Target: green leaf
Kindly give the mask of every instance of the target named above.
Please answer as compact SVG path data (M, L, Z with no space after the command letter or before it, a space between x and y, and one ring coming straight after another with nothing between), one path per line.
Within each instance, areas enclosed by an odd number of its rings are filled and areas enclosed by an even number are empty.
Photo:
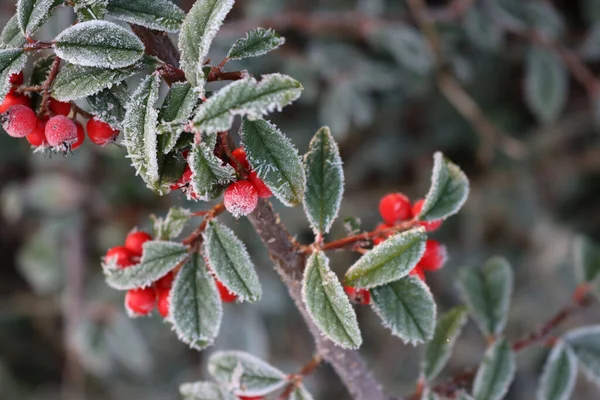
M463 20L463 28L470 41L483 50L490 51L498 50L502 44L504 33L501 27L494 23L485 11L484 7L479 7L474 5L468 9Z
M55 7L61 3L54 0L18 0L17 5L17 17L20 28L25 37L31 37L50 17Z
M227 57L233 60L238 60L246 58L261 56L276 49L285 43L285 38L279 36L274 30L262 28L258 27L247 32L245 37L237 40L229 51Z
M180 235L192 216L192 214L190 210L178 207L172 207L169 211L165 218L155 218L154 227L154 236L161 240L174 240Z
M185 18L181 26L181 31L179 37L179 50L181 54L181 69L183 70L188 81L200 95L204 92L204 86L205 78L202 69L211 44L222 23L234 4L234 0L197 0Z
M216 134L209 136L204 136L200 143L193 143L189 157L189 165L192 171L191 185L195 194L202 200L208 200L217 197L220 193L224 185L232 181L235 176L235 171L230 165L224 164L221 159L214 155L214 150L216 143Z
M576 266L580 281L585 282L591 282L600 275L600 246L587 237L581 236L577 239L575 246L575 254Z
M579 363L587 377L591 380L598 386L600 386L600 325L588 326L572 330L565 335L564 339L566 343L578 359Z
M498 400L503 399L514 377L516 367L515 356L509 344L506 340L502 339L494 343L486 352L483 360L476 374L473 386L473 396L475 400Z
M233 390L236 395L251 396L262 396L282 388L287 382L287 377L284 373L272 366L256 357L244 352L236 351L222 351L211 354L208 363L208 371L217 382Z
M437 377L448 361L453 347L467 319L467 312L465 306L460 306L454 308L441 316L437 323L433 338L427 345L423 367L423 373L426 379L430 382Z
M18 20L17 15L13 15L7 22L0 34L0 48L19 48L23 46L26 42L26 40L22 33L20 29Z
M317 251L308 258L304 272L302 287L302 297L308 312L315 324L324 335L339 346L344 348L355 349L359 348L363 342L355 313L343 288L334 272L329 268L329 260L322 251Z
M126 111L125 107L129 103L130 97L126 84L122 82L119 84L115 85L111 88L105 89L93 95L87 97L87 101L90 106L92 114L94 114L96 118L108 123L113 129L121 130Z
M541 122L548 123L555 121L562 113L566 103L568 92L568 75L562 60L552 53L544 49L537 47L532 47L527 54L526 64L525 85L525 98L528 105L531 110Z
M244 147L246 151L248 160L252 168L265 183L277 198L286 206L294 206L303 200L306 183L306 179L303 166L297 150L290 141L274 124L262 119L252 120L246 119L242 120L241 135Z
M245 116L253 120L269 113L276 109L280 111L285 106L297 99L301 94L302 86L299 82L288 76L277 73L273 74L263 75L262 80L258 83L254 77L247 77L229 84L221 89L200 106L194 118L194 127L204 133L214 133L230 129L235 115Z
M389 51L396 61L400 65L407 69L420 75L425 75L431 72L433 68L433 56L429 46L422 33L418 30L412 27L404 25L395 25L397 26L381 29L376 32L372 39L373 42Z
M405 278L371 289L372 305L374 310L382 320L384 326L391 330L392 334L399 337L405 342L415 345L429 340L433 337L436 320L436 305L428 286L415 277L405 277Z
M123 269L116 266L115 260L105 260L103 269L108 285L116 289L125 290L148 286L165 275L188 257L188 248L180 243L153 240L143 244L143 255L140 263Z
M188 83L176 82L172 86L166 96L159 113L160 124L158 128L160 134L159 139L159 143L163 153L166 154L172 151L184 130L184 125L191 116L198 101L198 95Z
M466 201L469 193L469 182L463 171L456 165L444 157L441 152L434 153L434 164L433 168L430 188L418 217L420 220L431 221L446 218L457 213Z
M307 180L304 201L305 212L314 231L322 234L328 233L339 211L344 189L344 175L338 146L330 132L329 128L323 126L313 137L309 145L309 150L304 159L304 166Z
M207 226L205 233L204 248L206 259L211 269L222 284L229 290L237 295L241 301L245 301L254 302L260 299L262 291L255 268L243 243L229 228L215 221L211 221Z
M486 262L483 267L478 269L466 268L461 269L458 274L458 283L461 294L471 314L484 334L490 336L499 336L505 328L513 287L513 272L508 262L503 257L493 257Z
M180 386L179 390L183 400L238 400L237 396L230 392L225 388L213 382L197 382L193 383L185 383Z
M77 16L78 21L81 22L96 20L100 20L104 19L107 10L108 0L74 0L74 10Z
M360 218L351 216L344 218L344 228L346 232L346 235L349 236L355 235L361 232L361 222Z
M22 49L14 49L11 48L7 49L0 49L0 102L3 101L6 95L11 89L10 77L12 74L20 72L24 68L27 58L27 56Z
M85 66L111 68L119 68L131 66L141 59L144 53L144 46L140 39L131 32L124 28L111 22L100 20L79 23L68 28L55 38L53 45L56 55L73 64Z
M420 397L420 400L441 400L441 397L431 389L426 387L425 387Z
M186 14L180 8L168 0L109 0L107 10L109 15L113 17L130 23L135 24L156 30L170 32L178 32Z
M345 279L346 283L357 288L370 288L386 284L400 279L408 275L410 271L414 268L424 253L425 249L426 236L424 228L418 228L397 234L378 245L364 255L346 272Z
M575 383L577 375L577 359L571 350L560 340L553 348L546 361L540 382L540 385L537 394L538 400L568 400L571 396Z
M214 279L208 272L200 254L194 254L190 260L182 267L173 284L170 296L170 311L169 318L179 339L193 348L199 350L205 348L214 342L219 332L222 316L222 303Z
M313 400L313 397L307 389L302 384L298 386L297 386L292 393L289 398L289 400Z

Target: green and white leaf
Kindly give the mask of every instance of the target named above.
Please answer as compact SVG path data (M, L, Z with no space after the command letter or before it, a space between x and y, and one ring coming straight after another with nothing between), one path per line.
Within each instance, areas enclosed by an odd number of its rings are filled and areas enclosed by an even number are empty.
M493 257L486 262L482 268L462 268L458 274L458 283L461 294L471 314L484 334L490 336L499 336L505 328L513 289L513 271L508 262L503 257Z
M159 132L159 143L163 153L166 154L173 150L184 129L184 124L191 116L199 100L198 95L193 89L189 83L175 82L171 87L164 100L158 116L160 123L158 128Z
M494 343L486 352L483 360L476 374L473 386L473 398L476 400L498 400L503 399L508 390L511 383L513 381L516 368L515 356L509 344L506 340L502 339Z
M577 360L570 348L563 343L565 342L559 341L552 349L547 359L543 370L537 395L537 400L568 400L571 396L576 381L577 373Z
M297 150L292 143L274 124L262 119L252 120L246 118L242 121L241 134L243 144L251 167L269 188L277 199L287 206L293 206L300 203L303 199L306 185L306 179L303 166Z
M424 253L425 249L426 236L425 229L420 227L394 235L369 251L364 255L346 272L345 279L346 283L357 288L371 288L398 280L408 275L410 271L414 268Z
M355 312L342 286L334 272L329 268L329 260L323 252L317 251L308 258L304 272L302 287L302 297L308 312L315 324L324 335L342 348L356 349L362 345L362 339Z
M285 43L285 38L279 36L274 30L262 28L258 27L247 32L245 37L237 40L229 51L227 57L233 60L238 60L246 58L261 56L278 48Z
M172 240L177 238L182 232L192 216L192 212L188 209L177 207L172 207L169 211L165 218L154 218L154 237L155 237L161 240Z
M87 97L87 101L90 106L91 111L97 119L99 119L109 124L114 129L121 130L126 111L125 107L129 103L130 97L126 84L122 82L110 88L105 89L93 95Z
M123 290L128 290L148 286L165 275L188 257L188 248L180 243L153 240L143 244L143 255L139 264L125 268L119 268L116 264L116 260L104 260L103 269L108 285L116 289Z
M0 34L0 48L20 48L27 42L19 26L17 15L13 15L7 22Z
M436 305L428 286L416 277L406 277L371 289L372 307L382 321L384 326L390 330L392 334L401 338L404 342L414 345L428 341L433 337L436 321Z
M104 19L107 10L108 0L75 0L73 8L77 16L78 21L82 22L94 20L100 20Z
M564 337L565 342L575 355L586 376L598 386L600 386L600 325L588 326L572 330Z
M441 397L435 392L431 389L427 387L425 387L420 397L420 400L441 400Z
M220 385L213 382L201 382L185 383L180 385L179 390L183 400L238 400L238 397Z
M289 400L313 400L313 397L310 392L306 389L304 385L300 384L302 385L297 386L292 393L289 398Z
M208 371L218 383L226 387L237 395L250 396L262 396L280 389L288 383L286 374L271 365L252 355L241 351L221 351L212 354L209 359L208 364Z
M220 193L225 185L234 180L235 174L235 170L228 164L224 165L221 159L214 155L214 150L216 143L216 135L212 135L208 136L204 135L200 143L193 143L189 156L189 165L192 171L191 184L194 191L201 200L208 200L217 197Z
M299 82L288 76L275 73L262 76L260 83L254 77L247 77L229 84L215 93L205 102L199 108L193 120L195 128L209 134L230 129L235 115L246 116L252 120L257 119L275 110L279 111L284 107L300 97L302 86Z
M156 30L170 32L178 32L186 14L177 6L168 0L109 0L107 9L108 15L121 20Z
M95 20L80 23L67 28L55 38L53 45L56 55L73 64L85 66L109 68L121 68L131 66L141 59L144 53L144 45L138 37L128 30L114 23L102 20Z
M526 102L530 109L541 122L548 123L555 121L562 113L566 103L568 92L568 74L562 60L552 53L539 47L532 47L527 54L526 62L525 85L525 96Z
M219 280L225 287L238 296L240 300L245 301L254 302L260 299L262 291L254 265L243 243L234 233L231 229L215 221L211 221L207 226L204 239L204 250L207 262L214 273Z
M22 49L17 49L9 48L7 49L0 49L0 102L3 101L6 95L11 89L10 77L12 74L20 72L25 66L28 57Z
M494 23L485 11L484 7L479 7L475 5L468 9L463 20L463 28L470 41L483 50L490 51L498 50L501 45L502 45L504 33L501 27Z
M581 236L577 238L575 245L575 256L576 266L578 273L579 280L582 282L591 282L597 278L600 274L600 246L587 237Z
M17 5L17 17L20 29L25 37L31 37L50 17L55 7L62 2L54 0L18 0Z
M431 221L446 218L457 213L466 201L469 193L469 180L461 169L449 160L440 152L434 153L434 164L433 168L430 188L418 217L420 220Z

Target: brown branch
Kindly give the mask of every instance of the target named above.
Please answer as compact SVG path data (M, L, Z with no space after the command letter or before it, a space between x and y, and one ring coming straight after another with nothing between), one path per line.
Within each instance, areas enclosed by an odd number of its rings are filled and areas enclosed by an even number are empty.
M309 375L319 366L320 366L323 360L320 355L316 354L311 359L297 374L293 374L288 377L288 379L290 382L282 393L277 400L288 400L290 396L297 387L301 385L304 378Z
M47 78L42 85L43 89L42 99L40 108L39 115L42 116L48 113L48 104L50 96L50 90L53 83L59 71L60 64L61 60L58 56L55 56L49 74Z
M193 232L187 237L182 240L182 244L190 246L197 242L205 230L207 225L210 220L219 215L225 211L225 207L223 201L209 210L202 213L204 219L197 229Z

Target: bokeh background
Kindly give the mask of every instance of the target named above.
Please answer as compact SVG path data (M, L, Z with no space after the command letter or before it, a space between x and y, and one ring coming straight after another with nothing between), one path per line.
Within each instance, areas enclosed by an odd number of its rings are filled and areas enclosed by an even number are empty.
M442 311L460 302L454 279L459 268L480 266L489 256L504 255L514 266L516 282L507 335L512 341L532 330L568 302L576 283L572 242L580 233L600 239L600 132L593 84L582 85L560 61L557 69L541 68L530 78L531 32L542 32L556 48L565 49L593 74L600 72L600 0L521 0L429 1L437 18L445 61L444 67L479 105L490 124L500 129L503 140L517 139L525 152L517 157L487 143L485 134L457 111L436 85L434 58L403 0L239 0L213 46L212 59L218 62L235 39L254 26L274 27L289 40L282 49L263 58L228 64L228 69L248 68L254 75L279 71L297 78L305 87L302 99L272 118L304 153L311 135L322 125L329 124L339 142L346 174L346 192L340 215L359 217L365 230L378 225L377 201L384 193L402 191L413 199L422 197L428 189L433 152L440 150L465 170L471 181L471 195L463 211L432 235L447 246L450 258L444 269L426 277ZM215 349L241 349L264 358L286 371L295 372L312 356L313 343L264 249L246 221L224 217L248 245L264 286L264 297L259 303L226 305L221 334L214 347L199 353L180 343L159 316L128 321L123 311L123 294L104 285L99 260L107 248L119 244L133 226L150 229L149 214L164 215L172 204L202 210L209 204L187 202L176 193L161 198L148 191L125 159L125 150L117 146L97 147L88 141L70 157L33 155L27 143L0 133L0 399L176 399L178 383L208 378L204 360ZM411 394L424 349L414 348L389 335L369 307L357 307L365 344L361 350L374 372L391 394ZM533 399L547 350L537 345L518 356L519 371L507 399ZM486 342L469 321L443 377L479 364ZM306 382L317 399L349 399L348 394L330 369L323 365ZM285 224L300 242L309 243L313 237L300 207L288 210L276 204ZM38 35L48 40L75 20L70 8L57 12ZM545 117L528 106L531 78L538 81L537 94L558 110ZM583 377L579 377L574 399L599 399L599 390ZM596 306L571 318L565 328L598 322L600 315ZM353 253L335 253L332 266L341 275L356 257ZM15 12L13 0L0 0L1 25ZM340 217L329 237L336 238L345 234ZM187 11L193 2L186 0L177 3ZM524 27L526 34L513 31Z

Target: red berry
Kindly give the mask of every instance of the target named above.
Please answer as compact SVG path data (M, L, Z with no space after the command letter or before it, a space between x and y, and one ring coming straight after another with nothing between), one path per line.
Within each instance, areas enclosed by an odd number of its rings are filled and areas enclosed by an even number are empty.
M380 200L379 211L384 222L390 225L395 225L397 222L409 219L412 217L410 201L403 193L391 193L386 195Z
M178 181L174 184L170 186L171 190L176 190L181 188L186 185L191 181L192 173L191 168L187 164L182 175Z
M83 143L85 139L85 132L83 127L81 123L77 122L75 122L75 123L77 130L77 138L76 142L71 145L71 150L74 150L80 147Z
M248 176L248 181L253 185L257 192L259 198L270 198L272 195L272 193L268 186L259 178L256 172L252 171Z
M238 399L241 400L264 400L264 397L262 396L238 396Z
M8 110L2 117L2 126L9 135L16 138L22 138L34 131L37 125L37 120L35 114L32 109L27 106L21 105L14 105L8 109Z
M21 105L25 106L30 107L30 100L27 96L14 93L8 93L5 97L4 101L0 105L0 114L4 113L11 107L15 105Z
M125 300L126 308L131 315L136 316L142 316L150 314L156 305L156 290L152 287L148 287L146 288L141 288L130 290L126 293Z
M143 250L143 244L148 241L152 240L152 236L145 232L141 231L136 231L128 234L125 241L125 247L135 256L142 256Z
M54 114L66 116L70 113L71 109L71 103L69 102L62 102L57 100L53 98L50 98L49 103L49 108Z
M49 119L46 124L45 131L46 140L50 146L55 147L64 145L69 146L77 141L77 128L74 122L70 119L62 115L56 115Z
M233 302L237 299L237 295L229 291L219 280L215 278L216 285L219 292L221 298L223 302L229 303Z
M105 256L105 261L109 263L112 259L116 258L116 262L117 266L121 268L125 268L134 265L134 263L132 260L133 255L128 249L123 246L117 246L109 249Z
M164 289L160 289L156 288L157 296L157 307L158 311L163 318L167 318L169 314L169 302L170 288Z
M434 271L440 269L444 264L447 259L447 255L446 248L438 242L434 240L426 240L426 249L423 255L418 264L423 270L430 271Z
M231 184L226 190L224 196L224 204L226 209L236 218L250 214L256 207L258 202L258 193L252 184L246 180L241 180Z
M414 269L410 271L409 276L416 276L421 280L424 282L426 281L424 271L418 264Z
M234 158L231 161L231 165L237 170L239 169L239 165L241 165L245 170L250 171L250 167L245 150L241 147L239 147L232 151L230 155Z
M366 289L357 289L351 286L345 285L343 287L345 292L351 300L363 305L367 305L370 304L371 300L370 292Z
M170 289L172 286L173 280L174 282L175 274L171 271L157 281L155 285L157 289Z
M91 141L96 144L102 146L114 142L120 131L111 128L109 124L99 120L94 117L88 121L86 127L88 136Z
M426 231L430 232L436 230L441 226L443 221L441 220L435 220L433 221L421 221L420 220L419 225L425 227ZM414 217L417 217L421 211L424 203L424 199L420 199L413 204L412 211Z
M32 146L37 147L42 146L46 144L45 131L45 127L47 120L45 119L37 119L36 126L33 132L32 132L26 137L28 141Z
M16 85L22 85L24 82L24 78L23 71L18 72L20 73L15 73L10 76L9 80L11 84Z

